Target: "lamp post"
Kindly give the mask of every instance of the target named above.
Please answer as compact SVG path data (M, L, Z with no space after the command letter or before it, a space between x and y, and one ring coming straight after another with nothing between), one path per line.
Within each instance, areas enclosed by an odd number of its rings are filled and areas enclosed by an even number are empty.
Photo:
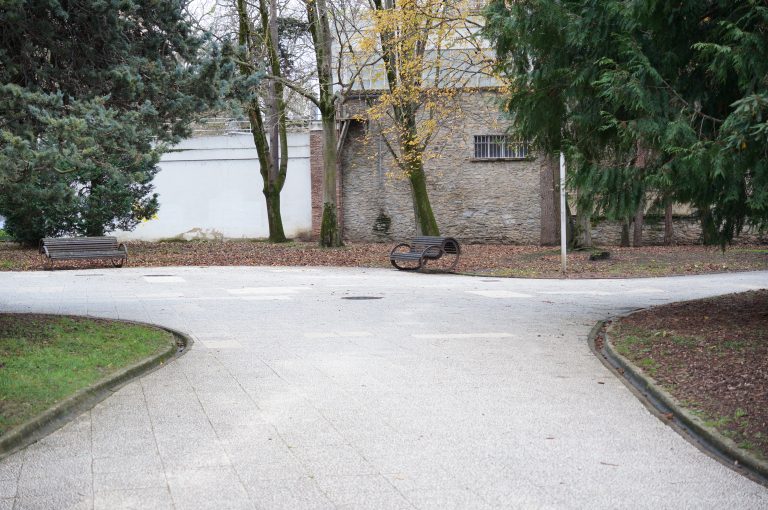
M561 269L563 274L566 274L567 264L567 249L566 208L565 171L566 173L564 152L560 152L560 220L561 242Z

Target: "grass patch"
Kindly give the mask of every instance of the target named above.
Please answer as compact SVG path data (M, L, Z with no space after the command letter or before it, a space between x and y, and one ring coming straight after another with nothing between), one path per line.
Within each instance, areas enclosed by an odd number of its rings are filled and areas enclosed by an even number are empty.
M95 383L118 370L159 352L175 342L174 336L165 331L145 326L90 319L34 315L9 315L0 315L0 436L4 433L78 391Z
M643 369L651 375L655 374L657 370L659 365L654 359L650 358L642 358L638 363Z
M723 341L721 345L723 350L740 351L744 350L747 346L746 342L738 340L727 340Z
M633 353L646 353L650 351L649 347L653 340L652 336L641 334L637 331L629 332L625 335L614 340L615 348L619 354L625 357L631 357Z
M540 276L540 272L536 270L532 269L499 268L480 272L469 272L464 274L487 277L506 277L529 278L535 278Z
M681 335L670 335L669 337L670 341L679 346L688 347L695 347L699 343L697 338L689 336Z

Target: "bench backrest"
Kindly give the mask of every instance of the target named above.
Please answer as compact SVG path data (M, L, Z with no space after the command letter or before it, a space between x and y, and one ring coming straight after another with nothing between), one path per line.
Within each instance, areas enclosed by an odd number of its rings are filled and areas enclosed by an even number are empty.
M422 251L429 246L439 246L446 254L458 254L460 251L458 240L450 237L430 236L418 236L413 239L411 245L414 250L418 251Z
M41 250L43 245L47 249L49 254L73 252L95 252L114 251L118 249L118 242L116 237L103 236L103 237L58 238L46 238L42 239Z

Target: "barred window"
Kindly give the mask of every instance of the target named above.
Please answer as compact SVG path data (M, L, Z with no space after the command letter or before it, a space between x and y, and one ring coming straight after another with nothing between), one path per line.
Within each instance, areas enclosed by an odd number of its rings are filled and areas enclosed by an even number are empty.
M507 135L474 135L474 159L524 159L528 157L529 150L527 142L518 141Z

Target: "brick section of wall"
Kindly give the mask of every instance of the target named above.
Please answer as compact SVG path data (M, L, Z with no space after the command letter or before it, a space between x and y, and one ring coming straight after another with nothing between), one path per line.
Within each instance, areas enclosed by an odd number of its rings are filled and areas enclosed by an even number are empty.
M323 151L322 130L312 130L310 133L310 162L311 184L312 229L311 234L314 241L319 240L322 216L323 180Z
M474 135L503 134L508 123L499 112L496 94L487 90L462 94L459 100L460 108L431 146L440 148L439 157L427 161L426 168L429 197L442 235L456 236L460 241L471 243L493 242L502 243L538 244L540 236L540 163L534 160L514 161L474 161ZM389 241L406 239L416 234L411 192L408 181L397 169L384 143L380 141L375 125L356 124L350 131L341 158L344 177L342 194L345 206L345 238L355 241ZM366 129L372 130L366 137Z
M323 184L324 172L323 149L323 134L322 130L310 130L310 156L311 190L312 226L311 240L315 241L319 241L322 221L323 205ZM337 203L337 219L343 236L344 214L341 189L343 181L343 174L340 169L337 173L336 199Z

